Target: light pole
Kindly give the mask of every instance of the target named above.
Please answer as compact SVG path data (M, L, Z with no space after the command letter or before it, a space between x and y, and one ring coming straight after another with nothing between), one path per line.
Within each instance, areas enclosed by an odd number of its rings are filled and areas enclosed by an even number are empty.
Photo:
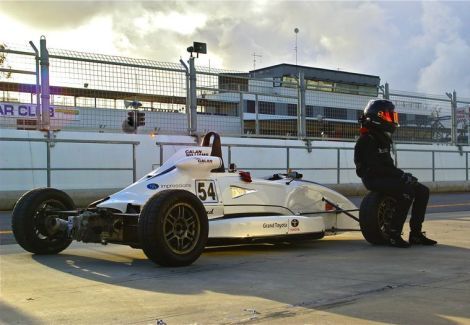
M296 65L298 65L298 37L299 29L297 28L294 29L295 37L295 51Z

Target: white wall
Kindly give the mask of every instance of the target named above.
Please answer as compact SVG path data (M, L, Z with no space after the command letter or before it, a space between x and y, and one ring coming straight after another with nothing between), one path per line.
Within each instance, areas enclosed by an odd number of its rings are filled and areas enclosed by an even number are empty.
M277 172L285 172L289 155L289 167L304 174L304 178L326 184L333 184L337 182L338 147L339 151L341 183L359 183L360 179L355 175L353 157L354 143L349 142L315 141L311 144L314 148L309 153L303 141L293 140L259 139L226 137L222 139L225 164L228 168L229 149L231 158L240 170L252 170L252 175L256 177L267 176ZM0 191L25 191L33 188L47 185L46 170L26 170L32 168L46 168L47 164L46 146L45 142L36 142L0 141L0 187ZM397 154L399 167L413 173L422 181L432 181L432 171L428 168L432 168L432 152L422 152L434 149L435 181L466 181L466 166L470 165L470 161L466 163L466 152L470 152L470 147L464 147L462 155L456 147L445 145L397 145ZM51 149L51 168L132 168L132 144L57 143ZM111 141L138 141L136 148L136 164L137 178L141 177L167 159L179 148L178 143L195 143L195 139L188 136L153 136L142 134L129 134L74 132L59 132L55 135L58 140L65 139ZM132 182L132 171L75 170L71 171L52 171L51 186L63 189L88 189L121 188ZM44 139L44 134L37 131L24 131L8 129L0 129L0 138ZM1 170L6 168L25 168L25 170ZM163 148L163 156L160 158L160 144ZM252 147L254 146L274 146L265 148ZM454 168L447 170L438 168Z

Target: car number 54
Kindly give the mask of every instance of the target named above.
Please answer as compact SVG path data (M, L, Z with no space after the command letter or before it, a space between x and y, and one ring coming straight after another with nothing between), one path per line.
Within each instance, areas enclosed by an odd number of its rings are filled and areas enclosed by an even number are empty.
M206 203L213 203L218 202L216 190L215 185L215 181L211 180L196 180L196 189L198 198L202 201Z

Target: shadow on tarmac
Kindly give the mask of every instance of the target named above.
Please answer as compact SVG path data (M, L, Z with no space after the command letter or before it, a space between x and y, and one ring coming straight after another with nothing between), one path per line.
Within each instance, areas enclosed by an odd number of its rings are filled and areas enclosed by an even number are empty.
M468 304L470 300L470 257L468 249L445 245L433 247L413 247L406 250L380 246L372 246L361 240L337 239L289 244L236 246L209 248L194 265L182 268L165 268L157 266L147 259L141 250L123 250L93 249L80 250L80 254L73 254L73 248L58 255L32 255L34 260L48 267L79 277L103 283L141 290L180 295L197 295L208 291L231 295L260 297L286 304L291 307L300 307L329 312L371 321L405 323L456 324L451 318L470 319ZM256 321L267 321L287 317L296 316L296 312L279 316L281 309L263 313Z
M0 300L0 324L19 324L21 323L34 325L38 324L42 324L43 322L33 317L22 312L17 308L10 305Z

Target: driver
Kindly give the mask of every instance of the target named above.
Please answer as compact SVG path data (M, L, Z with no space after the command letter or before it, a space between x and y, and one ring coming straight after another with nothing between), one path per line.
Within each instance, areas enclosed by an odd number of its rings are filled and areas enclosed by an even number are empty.
M426 237L422 230L422 226L429 197L429 189L418 181L416 177L396 167L390 153L392 146L392 135L398 125L398 113L394 111L395 107L390 100L369 100L359 121L361 123L360 136L355 146L354 161L356 165L356 173L361 178L364 185L368 190L383 193L397 199L397 205L391 221L383 226L384 235L391 246L405 248L412 244L421 245L434 245L438 243ZM411 212L409 242L404 241L401 236L404 224L406 220L408 211L413 203Z

